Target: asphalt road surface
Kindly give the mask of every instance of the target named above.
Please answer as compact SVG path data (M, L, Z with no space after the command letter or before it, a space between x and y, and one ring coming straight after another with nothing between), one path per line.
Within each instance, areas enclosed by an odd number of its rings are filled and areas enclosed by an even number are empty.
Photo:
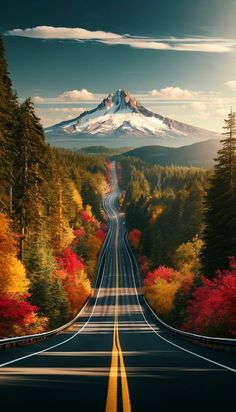
M117 203L119 191L113 166L112 177L113 188L104 201L104 207L109 219L109 231L98 261L97 278L94 293L75 324L69 330L40 343L0 351L0 411L99 411L111 412L122 411L126 412L199 411L231 411L235 409L236 397L236 355L197 346L163 328L157 321L146 306L140 293L140 283L137 264L127 241L124 215L120 213Z

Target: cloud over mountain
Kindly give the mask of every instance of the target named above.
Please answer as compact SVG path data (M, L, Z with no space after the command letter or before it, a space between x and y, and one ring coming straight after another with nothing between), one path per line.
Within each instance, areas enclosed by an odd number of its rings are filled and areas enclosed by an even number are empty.
M171 51L194 52L219 53L223 53L233 51L236 46L236 41L229 38L217 38L204 36L186 37L188 36L178 37L173 36L166 37L133 35L116 33L103 31L94 31L78 27L73 28L67 27L41 26L37 26L35 27L22 29L20 28L9 30L6 34L11 36L26 37L37 39L60 40L92 41L109 45L122 45L140 49L164 50Z

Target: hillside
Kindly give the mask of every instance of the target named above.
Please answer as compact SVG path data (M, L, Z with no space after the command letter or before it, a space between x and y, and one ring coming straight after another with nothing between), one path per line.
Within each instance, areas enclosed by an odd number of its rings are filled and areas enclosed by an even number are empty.
M145 161L153 164L168 165L174 164L175 165L193 166L202 167L211 167L218 151L220 146L220 141L221 140L217 139L210 140L176 148L160 146L147 146L138 148L127 152L122 154L122 156L139 158Z

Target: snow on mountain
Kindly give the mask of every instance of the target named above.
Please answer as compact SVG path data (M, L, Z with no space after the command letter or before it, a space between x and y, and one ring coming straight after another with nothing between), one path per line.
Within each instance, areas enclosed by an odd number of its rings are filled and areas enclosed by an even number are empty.
M103 136L120 137L124 136L135 137L141 136L158 137L167 142L172 140L186 140L186 144L198 141L205 140L219 136L218 134L196 127L185 124L162 116L152 112L143 106L133 97L127 91L119 89L114 93L109 95L94 109L82 113L74 119L62 122L46 129L45 130L48 136L59 134L79 136L85 136L96 137Z

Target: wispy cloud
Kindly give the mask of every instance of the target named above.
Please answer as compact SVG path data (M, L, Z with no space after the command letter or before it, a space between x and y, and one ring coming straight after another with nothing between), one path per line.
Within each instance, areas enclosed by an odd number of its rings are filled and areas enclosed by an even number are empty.
M191 37L150 37L134 36L127 34L120 34L102 31L93 31L81 28L54 27L50 26L37 26L37 27L22 29L12 29L5 34L12 36L27 37L37 39L49 39L61 40L92 41L108 45L123 45L138 49L164 50L169 51L221 53L229 52L235 49L236 45L235 39L206 37L199 36Z
M48 112L53 113L79 113L77 114L84 112L86 109L82 107L53 107L48 109Z
M235 92L236 90L236 80L231 80L233 81L229 81L224 84L230 89Z
M192 101L190 105L193 110L199 112L204 112L207 108L206 103L205 103L201 101Z

